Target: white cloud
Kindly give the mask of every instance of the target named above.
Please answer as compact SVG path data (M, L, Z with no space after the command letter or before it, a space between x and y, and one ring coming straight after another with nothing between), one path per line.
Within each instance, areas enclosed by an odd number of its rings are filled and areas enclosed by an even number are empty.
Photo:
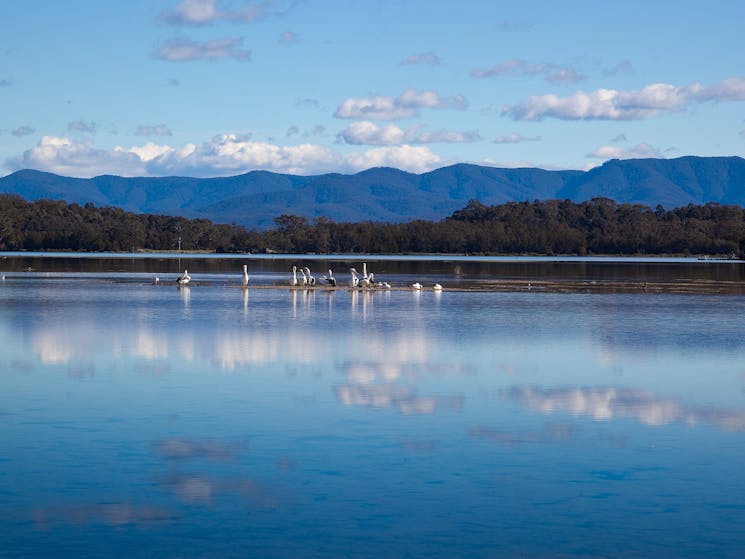
M479 141L480 137L478 133L470 131L464 132L444 130L443 129L430 132L423 130L423 126L414 126L405 130L395 125L379 126L369 121L359 121L351 124L337 136L346 143L354 145L388 145L442 143L461 143Z
M743 129L743 130L739 132L739 135L744 138L745 138L745 129Z
M241 48L244 40L240 38L233 38L217 39L203 42L195 41L185 38L177 38L166 42L155 51L156 58L173 62L180 62L198 60L202 59L212 61L229 58L246 61L251 59L251 51Z
M156 125L142 125L138 126L135 132L135 135L142 136L171 136L172 132L168 126L164 124L160 124Z
M442 59L433 51L429 51L421 53L409 55L405 59L401 61L400 65L414 65L421 64L438 65L442 63Z
M222 21L229 21L241 23L248 23L256 21L272 16L281 16L294 6L295 2L276 0L266 0L258 2L244 2L242 6L234 9L221 9L222 2L218 0L182 0L176 7L161 14L161 19L170 25L202 26Z
M417 117L422 108L441 109L464 110L469 106L466 98L461 95L442 97L435 91L419 91L412 89L406 89L399 97L379 96L374 96L362 98L349 98L343 101L334 114L338 118L353 119L358 118L389 121Z
M625 134L624 133L620 133L610 140L613 143L623 143L627 142L627 138Z
M392 167L413 172L423 172L434 169L442 164L442 159L425 146L415 146L405 145L401 146L390 146L371 149L366 151L352 154L346 157L349 169L353 171L359 171L373 167Z
M181 147L174 147L152 143L126 148L119 146L112 149L100 149L87 142L77 143L67 138L44 136L36 146L5 162L10 169L32 168L75 177L91 177L103 174L113 174L125 176L155 176L174 175L197 176L228 176L258 169L286 173L309 175L330 172L355 172L377 166L390 166L413 172L425 172L443 164L442 159L426 147L405 145L376 148L345 155L325 146L307 143L290 146L280 146L265 142L251 141L248 135L222 134L200 144L187 144Z
M694 104L724 101L745 101L745 76L726 80L708 87L695 83L685 86L676 86L664 83L650 84L640 90L632 91L623 91L608 89L600 89L590 92L579 91L567 97L561 97L552 94L530 97L526 102L505 108L501 113L516 120L541 120L548 117L566 120L615 120L624 121L645 119L669 112L682 111Z
M642 143L629 148L625 148L618 146L601 146L585 156L600 159L628 159L651 158L660 158L664 157L663 151L646 143Z
M496 138L492 143L499 144L512 144L524 142L529 141L541 141L542 138L540 136L530 137L525 136L516 133L512 133L505 136L501 136Z
M130 176L141 175L145 173L145 167L141 158L136 154L119 149L105 150L95 148L89 142L73 143L70 139L48 136L44 136L36 147L28 150L18 157L9 159L6 163L10 168L17 169L28 168L49 171L59 174L80 177L88 177L104 174L114 174Z

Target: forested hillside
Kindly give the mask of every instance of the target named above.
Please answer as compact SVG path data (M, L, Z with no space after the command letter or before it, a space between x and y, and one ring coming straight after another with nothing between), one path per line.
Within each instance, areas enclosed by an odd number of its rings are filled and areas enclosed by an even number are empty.
M580 203L564 200L517 202L487 206L475 200L441 221L418 220L405 223L358 222L338 223L323 217L310 221L303 217L287 214L275 217L273 229L257 231L234 225L214 224L208 220L133 213L110 207L98 208L92 204L80 205L48 200L28 202L15 195L0 195L0 250L60 250L95 251L164 250L235 252L332 253L427 253L584 255L589 254L706 254L742 256L745 252L745 211L742 207L714 204L692 205L669 210L633 204L620 204L604 197Z

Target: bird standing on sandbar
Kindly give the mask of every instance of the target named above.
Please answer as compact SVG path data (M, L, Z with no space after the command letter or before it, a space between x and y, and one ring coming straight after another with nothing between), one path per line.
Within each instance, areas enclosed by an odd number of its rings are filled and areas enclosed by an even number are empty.
M336 287L337 283L336 278L333 277L333 273L331 269L329 269L328 272L328 276L322 276L323 280L330 286L332 287Z

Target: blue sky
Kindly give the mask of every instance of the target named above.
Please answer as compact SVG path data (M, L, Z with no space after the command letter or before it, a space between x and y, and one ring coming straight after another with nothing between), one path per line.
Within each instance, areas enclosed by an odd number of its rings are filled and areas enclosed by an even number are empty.
M745 4L736 0L602 3L597 1L303 0L9 0L3 3L0 25L0 176L27 167L83 178L107 173L128 176L225 176L257 169L303 174L350 173L377 166L393 166L418 173L458 162L557 169L587 169L611 158L745 155Z

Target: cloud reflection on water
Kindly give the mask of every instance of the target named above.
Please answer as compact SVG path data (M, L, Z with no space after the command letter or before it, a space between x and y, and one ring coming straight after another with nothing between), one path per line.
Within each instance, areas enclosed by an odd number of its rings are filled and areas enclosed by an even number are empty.
M234 461L238 456L246 447L247 443L223 444L213 441L199 441L177 438L167 438L153 442L153 450L162 457L171 460L177 460L198 459L202 458L217 461Z
M501 395L504 399L517 401L528 409L539 411L546 414L557 412L567 412L573 415L587 415L596 420L610 420L614 418L633 418L646 425L657 426L679 423L691 426L706 424L725 431L745 431L745 409L728 409L719 407L690 405L675 399L662 397L639 389L619 387L578 387L546 388L525 385L512 387L501 391Z
M158 522L170 522L178 518L176 514L163 508L152 506L135 505L127 502L120 502L116 503L94 503L53 506L33 511L32 516L37 525L46 528L51 524L64 523L79 526L89 524L100 523L108 526L117 527L129 525L146 525Z

